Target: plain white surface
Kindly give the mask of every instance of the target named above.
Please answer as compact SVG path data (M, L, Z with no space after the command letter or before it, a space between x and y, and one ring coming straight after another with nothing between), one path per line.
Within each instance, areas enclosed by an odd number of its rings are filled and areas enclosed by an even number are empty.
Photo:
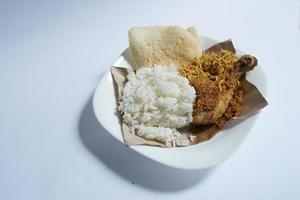
M158 4L153 1L81 1L77 0L47 1L11 1L1 1L0 82L0 200L17 199L116 199L120 198L131 199L274 199L300 199L300 169L300 136L299 132L300 107L299 103L300 43L299 14L300 2L295 0L281 1L201 1L163 1ZM238 48L246 52L256 55L267 76L269 86L267 97L270 104L261 114L239 151L228 161L212 169L201 171L184 171L168 168L147 159L127 148L105 133L94 117L91 102L91 96L102 74L122 51L127 47L127 31L132 25L177 24L184 26L195 25L201 34L220 40L231 37Z
M231 125L227 124L216 136L209 140L196 145L192 145L187 147L173 148L163 148L152 146L147 146L141 145L128 147L149 158L165 165L180 169L203 169L212 167L226 160L236 152L252 129L259 115L258 113L245 120L239 122L235 121L230 121ZM108 131L104 133L110 134L121 142L123 143L123 139L122 134L119 116L116 112L117 110L117 101L111 73L109 68L102 77L97 87L93 96L93 107L96 117L104 129ZM258 65L255 69L247 73L247 79L252 82L256 82L256 85L264 96L266 95L268 85L265 72L264 72L262 67ZM129 49L126 49L112 65L115 67L127 67L131 68L131 61ZM198 36L203 49L207 49L218 42L205 36ZM237 54L240 55L246 54L237 50Z

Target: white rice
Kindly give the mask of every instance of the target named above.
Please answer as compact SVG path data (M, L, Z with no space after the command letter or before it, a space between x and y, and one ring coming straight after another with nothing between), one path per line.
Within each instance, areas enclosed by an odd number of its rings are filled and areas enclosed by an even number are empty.
M192 120L193 103L196 97L194 88L190 86L188 80L180 75L175 65L167 66L158 65L153 68L141 68L136 71L136 73L132 72L127 76L128 80L123 90L122 102L120 102L119 109L123 114L123 119L125 123L132 126L136 129L138 135L147 139L151 139L163 142L168 142L172 141L179 136L179 132L175 129L188 125Z
M147 126L139 125L140 126L135 126L137 135L138 135L146 139L155 140L163 142L170 142L180 135L180 133L175 129L160 127Z

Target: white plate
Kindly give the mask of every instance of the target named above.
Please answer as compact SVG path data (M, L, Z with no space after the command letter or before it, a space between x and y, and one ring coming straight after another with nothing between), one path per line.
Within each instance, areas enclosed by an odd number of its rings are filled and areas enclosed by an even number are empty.
M163 164L177 168L186 169L199 169L211 167L228 159L238 148L247 135L250 133L255 121L257 118L257 114L236 125L232 128L223 130L210 140L193 146L176 148L164 148L148 146L129 146L135 151L151 159ZM117 110L116 101L112 79L109 69L103 76L95 92L93 100L93 105L95 114L98 120L109 133L118 140L123 143L123 141L119 119L116 114ZM259 66L252 72L248 73L247 78L258 87L265 97L267 87L266 86L267 82L262 68ZM122 54L112 66L130 67L130 57L127 48ZM207 49L218 41L202 36L200 38L203 49ZM239 50L237 54L242 54Z

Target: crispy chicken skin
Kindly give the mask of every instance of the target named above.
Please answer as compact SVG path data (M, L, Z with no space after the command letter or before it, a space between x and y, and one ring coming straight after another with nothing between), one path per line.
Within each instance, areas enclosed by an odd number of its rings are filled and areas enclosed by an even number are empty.
M194 105L193 120L193 124L199 125L208 124L216 124L218 128L223 128L225 121L229 120L232 117L238 116L240 112L242 103L242 91L239 91L238 86L240 77L248 71L252 70L257 64L257 60L254 56L246 55L239 58L231 69L227 70L220 74L217 74L213 71L206 70L209 74L218 76L199 77L193 83L196 90L197 96Z
M214 124L221 129L230 118L238 116L241 111L243 92L238 87L240 78L245 76L245 72L252 70L257 64L257 59L250 55L244 55L239 58L234 52L222 49L217 52L207 52L193 59L189 62L185 63L179 68L180 72L183 76L187 77L190 83L196 89L196 99L193 108L193 124L197 125Z
M237 74L233 73L223 73L220 81L216 80L212 80L207 77L203 77L196 80L194 84L196 91L197 96L195 102L194 106L193 119L193 123L198 125L215 123L223 114L226 110L231 99L235 91L236 87L238 83L238 78Z

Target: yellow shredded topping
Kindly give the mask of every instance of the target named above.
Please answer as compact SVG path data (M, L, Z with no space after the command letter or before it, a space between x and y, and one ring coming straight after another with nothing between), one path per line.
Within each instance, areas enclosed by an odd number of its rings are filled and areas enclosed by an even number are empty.
M219 80L218 77L220 75L225 73L223 72L228 72L232 71L234 63L236 62L238 58L234 53L227 50L222 50L216 53L212 52L204 53L200 56L196 57L189 62L183 63L182 64L179 68L179 72L189 80L192 85L198 77L199 78L204 77L208 77L213 80L220 81L220 85L222 81L223 80Z

